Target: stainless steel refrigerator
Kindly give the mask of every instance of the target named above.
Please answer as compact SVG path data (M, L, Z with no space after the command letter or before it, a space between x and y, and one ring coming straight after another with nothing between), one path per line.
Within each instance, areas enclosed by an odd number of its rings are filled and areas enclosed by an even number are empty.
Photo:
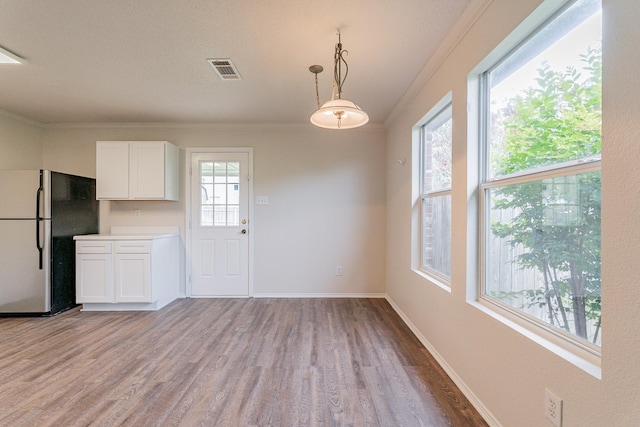
M0 170L0 316L54 315L75 306L75 254L74 235L99 233L98 217L99 212L94 179L59 173L47 170Z

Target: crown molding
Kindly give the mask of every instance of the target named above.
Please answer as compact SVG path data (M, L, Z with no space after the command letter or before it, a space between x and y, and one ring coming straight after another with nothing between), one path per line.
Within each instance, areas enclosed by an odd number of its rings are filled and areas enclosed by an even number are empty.
M122 129L197 129L220 130L236 131L257 130L278 130L291 131L312 130L320 132L336 132L333 130L321 129L306 123L302 124L298 123L227 123L175 122L88 122L81 122L73 123L55 123L41 124L41 126L47 129L111 129L115 128ZM383 125L371 123L361 128L340 131L343 132L379 131L385 129Z
M29 118L24 116L0 109L0 117L4 117L13 120L29 125L37 127L43 129L46 127L46 124Z
M469 31L493 1L494 0L473 0L464 10L444 39L413 82L409 87L391 113L384 122L385 128L388 128L393 122L408 106L452 53Z

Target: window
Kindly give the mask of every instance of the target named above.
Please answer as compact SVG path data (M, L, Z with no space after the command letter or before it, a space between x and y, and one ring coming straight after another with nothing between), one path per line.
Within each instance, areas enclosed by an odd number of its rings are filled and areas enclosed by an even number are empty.
M451 185L452 163L452 106L449 102L445 107L437 111L435 115L421 128L420 143L420 213L421 245L420 268L427 273L448 282L451 274Z
M555 335L597 354L601 340L600 219L601 157L601 6L598 0L580 0L565 7L490 69L481 76L483 125L481 173L482 233L482 299L525 320L528 324L541 326Z
M239 189L240 185L239 176L239 162L210 162L202 161L200 165L201 193L200 214L200 226L212 226L217 227L238 226L240 222L239 216L240 206L240 196Z

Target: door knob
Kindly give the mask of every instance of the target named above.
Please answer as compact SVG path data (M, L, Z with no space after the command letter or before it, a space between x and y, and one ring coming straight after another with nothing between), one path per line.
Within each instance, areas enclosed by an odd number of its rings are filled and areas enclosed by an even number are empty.
M247 230L246 229L242 229L241 232L242 234L246 234L247 232Z

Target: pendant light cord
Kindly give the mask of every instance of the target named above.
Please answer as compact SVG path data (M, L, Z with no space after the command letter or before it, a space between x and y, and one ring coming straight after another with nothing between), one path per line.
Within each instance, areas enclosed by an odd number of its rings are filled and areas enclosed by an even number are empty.
M346 80L348 73L348 65L346 61L343 57L344 53L348 54L348 51L342 49L341 36L340 30L338 29L337 33L339 40L335 47L334 60L334 81L335 89L337 89L337 98L341 100L342 88L343 85ZM342 77L342 65L344 62L345 72L344 77Z
M316 71L315 76L315 86L316 92L317 106L318 110L320 108L320 104L318 86L318 74Z

